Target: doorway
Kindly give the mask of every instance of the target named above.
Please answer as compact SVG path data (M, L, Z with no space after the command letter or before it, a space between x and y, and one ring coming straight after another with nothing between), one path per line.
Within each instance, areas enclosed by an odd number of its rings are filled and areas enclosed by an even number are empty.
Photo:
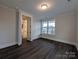
M25 43L26 41L31 39L31 17L23 15L22 16L22 43Z

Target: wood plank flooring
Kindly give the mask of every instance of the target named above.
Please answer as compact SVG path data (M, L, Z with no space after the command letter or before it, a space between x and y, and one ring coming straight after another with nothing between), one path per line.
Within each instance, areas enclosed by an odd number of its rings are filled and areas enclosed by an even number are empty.
M40 39L35 40L31 42L29 42L25 40L23 40L23 44L21 46L17 46L17 45L3 49L0 50L0 59L78 59L77 54L78 56L77 49L76 50L75 46L62 43L54 41L44 39L40 38Z

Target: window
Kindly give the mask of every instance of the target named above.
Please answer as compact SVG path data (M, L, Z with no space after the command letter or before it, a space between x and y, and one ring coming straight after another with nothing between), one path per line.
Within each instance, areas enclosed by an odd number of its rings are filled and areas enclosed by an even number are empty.
M47 33L47 22L42 22L42 33Z
M48 34L55 34L55 21L48 21Z
M47 21L41 21L41 33L44 34L53 34L54 36L55 32L55 20L51 20Z

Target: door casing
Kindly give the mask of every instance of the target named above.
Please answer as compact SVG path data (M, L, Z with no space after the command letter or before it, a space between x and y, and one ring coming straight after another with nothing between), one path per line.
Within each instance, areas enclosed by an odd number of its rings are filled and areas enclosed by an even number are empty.
M28 36L27 40L31 41L31 16L27 15L22 13L20 9L18 12L18 19L17 28L18 26L17 31L17 36L16 41L17 39L17 44L20 45L22 44L22 15L26 16L28 18L27 22L28 20L27 25L27 36Z

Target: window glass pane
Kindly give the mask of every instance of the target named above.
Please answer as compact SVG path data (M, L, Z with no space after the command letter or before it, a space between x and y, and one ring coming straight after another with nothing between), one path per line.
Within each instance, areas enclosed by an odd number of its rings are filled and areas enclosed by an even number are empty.
M55 35L55 26L53 29L53 33L51 34Z
M42 33L43 33L47 34L47 27L42 27Z
M49 27L55 27L55 21L49 21L48 24Z
M42 21L42 33L43 33L47 34L47 21Z
M53 30L52 27L49 27L48 30L48 34L52 34Z
M48 34L55 34L55 21L54 20L52 21L48 21Z
M48 30L48 34L55 34L55 28L53 27L49 27Z
M42 27L47 27L47 22L42 22Z

